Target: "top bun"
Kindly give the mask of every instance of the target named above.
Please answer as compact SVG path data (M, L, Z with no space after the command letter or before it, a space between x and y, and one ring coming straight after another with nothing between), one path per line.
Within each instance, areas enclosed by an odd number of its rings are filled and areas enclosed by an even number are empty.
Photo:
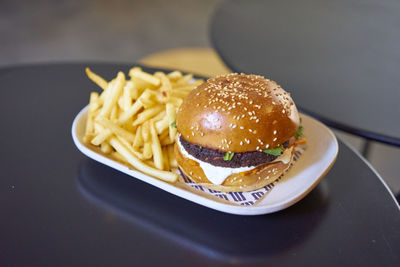
M299 117L297 109L289 93L285 91L275 82L258 75L248 75L235 73L211 78L193 90L185 99L179 109L176 120L177 129L184 139L191 143L225 152L237 152L261 151L268 148L275 148L294 136L299 126Z

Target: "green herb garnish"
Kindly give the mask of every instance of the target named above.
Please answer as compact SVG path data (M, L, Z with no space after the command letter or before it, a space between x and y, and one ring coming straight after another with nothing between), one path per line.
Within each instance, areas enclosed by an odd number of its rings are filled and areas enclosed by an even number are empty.
M200 146L198 147L201 149L204 147Z
M296 140L303 135L303 126L300 125L296 132L294 136Z
M278 147L273 149L269 149L263 150L263 152L274 156L279 156L283 153L283 149L282 146L280 146Z
M177 128L176 126L176 122L174 120L171 124L172 127Z
M225 156L222 158L226 161L231 160L233 158L234 154L233 152L226 152Z

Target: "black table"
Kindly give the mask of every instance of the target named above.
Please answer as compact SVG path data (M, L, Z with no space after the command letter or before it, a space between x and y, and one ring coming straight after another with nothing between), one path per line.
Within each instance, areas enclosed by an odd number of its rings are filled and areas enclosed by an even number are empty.
M225 63L234 71L241 72L262 74L276 81L291 92L300 109L331 126L359 136L393 145L400 146L400 102L400 55L399 51L400 35L400 2L389 0L373 0L365 1L353 0L323 1L313 0L297 1L293 0L273 1L254 0L248 1L225 1L216 11L211 22L211 41Z
M269 264L273 265L334 266L345 264L352 266L398 266L400 262L400 215L399 208L388 189L379 177L355 152L339 141L339 154L335 165L319 185L304 199L290 208L273 214L253 217L229 215L197 205L139 181L85 157L74 146L70 132L72 121L79 110L87 104L89 92L98 88L85 77L84 68L88 66L98 73L108 78L114 77L118 70L127 71L129 66L121 64L86 64L60 64L14 67L0 69L0 80L2 96L0 100L0 119L1 131L0 146L2 150L0 189L0 266L162 266L166 264L170 266L243 265Z

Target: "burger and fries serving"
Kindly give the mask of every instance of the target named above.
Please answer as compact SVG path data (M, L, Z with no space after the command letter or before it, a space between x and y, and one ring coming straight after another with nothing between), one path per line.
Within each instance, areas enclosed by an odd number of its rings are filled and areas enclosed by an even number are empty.
M289 168L292 162L295 147L305 143L302 133L301 122L295 105L290 95L274 82L258 75L232 74L219 76L208 80L194 79L192 74L185 75L178 71L168 73L158 72L150 74L137 67L130 69L128 77L120 71L112 81L107 81L87 68L86 72L89 78L104 90L100 93L91 92L84 137L84 143L99 147L102 152L117 161L153 177L172 183L176 182L180 174L200 185L213 190L229 192L236 191L252 191L263 187L273 182Z

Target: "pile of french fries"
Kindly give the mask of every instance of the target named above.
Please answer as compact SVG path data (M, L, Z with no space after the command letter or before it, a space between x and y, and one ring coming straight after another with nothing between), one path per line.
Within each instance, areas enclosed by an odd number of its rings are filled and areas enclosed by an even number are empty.
M180 71L174 71L170 73L156 72L152 74L143 71L138 66L129 70L129 79L120 71L113 80L108 82L104 79L87 68L86 73L91 80L104 90L100 94L91 92L84 141L89 144L100 147L101 151L114 159L151 176L170 182L175 182L178 178L178 174L173 171L177 164L173 151L173 147L177 133L175 123L176 113L184 98L197 86L204 81L200 79L194 80L192 74L183 75Z

